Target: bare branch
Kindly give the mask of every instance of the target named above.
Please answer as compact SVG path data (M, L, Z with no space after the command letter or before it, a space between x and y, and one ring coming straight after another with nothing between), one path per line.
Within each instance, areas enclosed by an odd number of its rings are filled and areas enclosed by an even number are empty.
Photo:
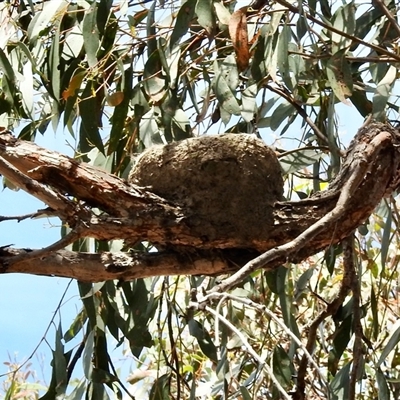
M52 251L42 255L39 259L29 256L32 252L22 249L15 249L4 247L0 249L0 273L27 273L37 275L65 277L76 279L86 282L99 282L109 280L129 280L154 276L191 274L189 275L212 275L229 273L237 269L237 263L242 263L253 256L251 252L244 257L241 253L233 251L200 251L191 253L168 251L153 253L113 253L109 252L97 253L82 253L64 250ZM13 262L13 257L18 257L18 262ZM35 250L39 253L43 250Z
M0 222L6 221L15 220L18 222L20 222L26 219L32 219L42 217L56 217L57 215L55 211L49 208L45 208L47 209L42 209L35 212L21 215L11 216L1 216L0 214Z
M382 11L385 15L392 26L397 32L398 35L400 35L400 27L397 21L394 17L393 15L382 0L373 0L373 4L376 8L377 5Z
M33 195L53 209L58 211L60 214L65 215L72 213L72 209L75 209L75 206L72 206L71 201L65 197L55 192L48 187L27 176L2 157L0 157L0 174L7 178L20 188Z

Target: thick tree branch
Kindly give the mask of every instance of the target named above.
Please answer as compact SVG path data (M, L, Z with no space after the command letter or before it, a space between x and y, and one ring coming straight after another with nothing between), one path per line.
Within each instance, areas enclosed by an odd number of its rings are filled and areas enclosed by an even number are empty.
M88 282L99 282L109 280L130 280L152 276L179 275L185 274L192 275L210 275L231 273L241 265L256 255L252 252L224 251L205 251L187 252L167 251L156 253L142 253L136 252L128 253L120 252L86 253L63 250L49 252L38 259L34 256L29 256L34 252L23 249L14 249L7 247L0 248L0 272L9 273L25 273L37 275L66 277Z
M5 161L2 165L2 174L12 180L17 178L24 190L48 203L52 210L75 231L78 238L91 237L101 240L125 239L130 243L137 241L148 241L163 249L173 249L172 253L160 253L151 256L143 255L124 260L124 265L129 265L133 272L111 270L95 255L87 260L93 267L85 270L69 267L81 261L81 255L56 258L58 253L50 254L48 249L40 250L40 260L58 260L55 264L48 263L45 271L26 255L26 262L20 256L18 263L13 263L10 258L16 255L10 253L1 258L4 271L34 273L75 277L82 280L114 279L164 274L218 274L237 271L242 265L261 253L265 253L248 264L249 271L262 267L273 268L287 261L297 262L340 241L356 229L370 214L384 196L392 192L398 185L399 158L398 153L398 131L389 125L374 123L361 127L349 148L339 173L327 191L317 193L311 198L296 202L276 202L273 213L273 223L267 237L251 237L245 242L237 239L234 231L228 236L202 237L201 227L212 227L210 221L198 218L193 211L183 209L138 186L130 185L121 179L88 165L78 162L58 153L48 151L32 143L14 139L10 134L0 134L0 155ZM248 258L242 263L228 257L234 264L226 264L226 259L210 263L207 258L216 254L212 250L252 249L252 258ZM147 268L150 259L160 261L160 267L156 269L151 262L148 272L137 268L139 261ZM173 257L173 269L163 265L169 257ZM50 198L45 197L43 188L49 188ZM178 263L175 259L178 253L185 255ZM23 184L26 177L33 185ZM236 283L229 281L227 288ZM78 199L72 201L69 196ZM193 265L195 259L198 266Z

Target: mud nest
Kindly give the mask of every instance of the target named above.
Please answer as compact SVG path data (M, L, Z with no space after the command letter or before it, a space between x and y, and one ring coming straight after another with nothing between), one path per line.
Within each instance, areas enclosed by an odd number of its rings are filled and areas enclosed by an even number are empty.
M190 139L162 146L155 146L144 152L138 159L130 174L129 181L137 185L147 187L150 191L183 208L192 228L204 241L221 239L222 242L234 238L246 247L254 239L262 239L267 238L273 224L273 206L275 202L282 199L283 191L283 182L280 165L274 152L260 140L245 134L225 134L227 135L207 136Z

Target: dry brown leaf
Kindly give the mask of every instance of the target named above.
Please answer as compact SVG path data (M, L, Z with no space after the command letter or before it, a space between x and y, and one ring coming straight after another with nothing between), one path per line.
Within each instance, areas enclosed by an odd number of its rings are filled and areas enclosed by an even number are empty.
M248 36L246 15L247 11L247 7L243 7L233 13L230 19L229 24L229 33L232 41L236 56L237 64L239 72L244 71L249 65L250 54L249 49Z

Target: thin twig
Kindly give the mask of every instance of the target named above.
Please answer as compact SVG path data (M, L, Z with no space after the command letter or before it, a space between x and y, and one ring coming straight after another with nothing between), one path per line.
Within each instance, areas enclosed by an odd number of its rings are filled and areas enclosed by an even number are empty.
M17 216L1 216L0 214L0 222L7 221L15 220L18 222L20 222L26 219L31 219L38 218L44 216L50 217L54 217L59 216L50 208L45 208L47 209L42 209L35 212L21 215Z
M263 368L285 400L292 400L292 399L281 385L275 376L272 369L268 365L254 350L248 342L242 332L238 329L229 321L224 317L222 315L218 315L215 310L207 306L206 311L213 315L215 318L219 318L229 329L237 335L250 355L259 363L259 366Z
M343 154L340 149L336 148L332 149L328 139L311 119L308 115L306 111L292 98L290 94L286 93L283 89L279 88L267 84L263 86L267 87L266 88L282 97L294 107L298 113L311 128L317 137L322 141L327 144L330 149L340 155L344 155Z
M3 374L0 374L0 378L9 375L14 374L23 368L32 358L36 353L39 348L44 341L46 341L46 336L54 322L56 316L59 312L67 292L73 280L71 279L67 284L67 285L55 310L52 317L49 322L42 337L34 349L30 354L26 360L14 370Z
M398 35L400 35L400 27L396 20L390 11L387 7L382 0L374 0L373 4L375 5L373 6L378 6L382 11L384 13L388 20L391 24L393 28L397 31Z
M362 359L362 353L363 331L361 323L361 310L360 306L361 298L359 275L357 269L357 264L355 263L354 248L354 238L348 238L346 245L348 247L348 251L351 252L351 258L349 257L347 261L349 265L345 268L353 271L351 286L353 297L353 329L354 333L353 356L353 360L349 384L349 400L356 400L356 385Z
M308 352L312 352L315 346L318 328L325 319L337 313L338 310L351 290L354 273L352 266L353 254L352 247L347 244L352 239L345 239L342 241L343 247L343 262L344 270L341 288L336 298L328 305L326 309L319 314L311 324L309 328L306 347ZM297 374L297 385L294 399L305 399L305 386L306 388L305 380L307 368L307 359L304 355L300 362Z
M219 310L222 303L227 299L241 303L249 306L261 312L266 314L297 344L309 361L314 367L318 373L322 381L326 387L328 387L328 383L325 377L321 371L318 365L312 357L310 353L301 341L280 319L270 310L264 305L255 303L255 302L247 298L240 297L227 293L214 293L212 298L220 298L216 311L217 317L215 317L215 342L216 346L219 345L219 334L218 336L219 328Z
M63 249L77 240L81 237L81 233L79 227L77 226L61 239L46 247L45 248L31 251L28 251L12 257L5 259L0 267L7 269L8 266L13 265L19 262L26 262L26 261L48 256L54 252L58 251Z
M379 54L383 54L394 59L398 62L400 62L400 56L387 50L383 47L377 46L371 43L365 41L353 35L348 34L342 30L336 28L329 24L328 24L306 12L303 11L303 15L308 19L312 21L318 25L328 30L344 37L373 50ZM290 11L294 13L300 13L299 8L284 0L276 0L276 2L284 6Z

